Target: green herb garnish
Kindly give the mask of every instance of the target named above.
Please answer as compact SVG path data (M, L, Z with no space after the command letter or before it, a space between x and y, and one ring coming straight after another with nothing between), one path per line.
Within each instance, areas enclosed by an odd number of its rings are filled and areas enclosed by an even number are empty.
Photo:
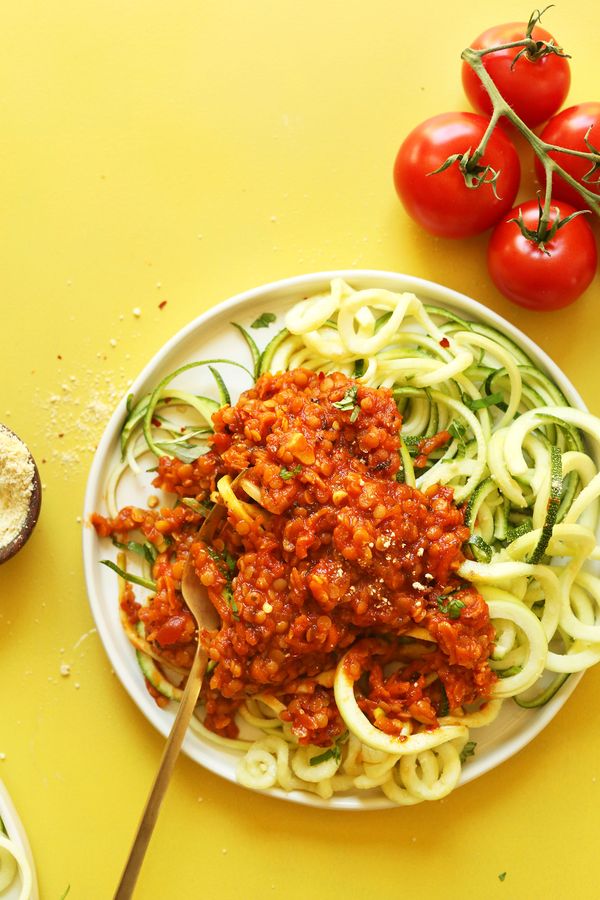
M463 393L463 400L466 406L473 411L486 408L497 404L503 401L503 393L497 392L478 399L474 399Z
M476 746L476 742L472 741L468 741L463 748L460 754L460 762L464 763L469 757L474 756Z
M228 583L223 590L223 594L226 600L232 611L233 617L239 620L239 610L233 594L233 590Z
M206 518L210 512L210 508L203 505L197 499L185 497L180 501L194 512Z
M454 438L458 441L459 445L464 447L465 443L465 438L467 429L461 422L457 420L453 420L448 427L448 433Z
M439 595L436 599L439 610L450 618L455 619L459 618L461 611L465 606L464 602L458 598L449 594L447 595Z
M232 573L235 571L237 563L235 558L224 548L222 555L223 560L225 563L230 573Z
M357 402L358 385L352 385L346 392L343 398L339 401L332 403L332 406L343 411L351 411L350 422L354 423L359 415L360 407Z
M319 755L312 757L309 761L310 766L316 766L334 757L336 761L339 761L341 757L341 751L337 744L329 748Z
M113 537L112 541L113 545L119 549L135 553L143 557L151 566L157 558L159 552L155 545L148 541L142 543L131 541L124 543L118 541Z
M239 609L235 600L232 587L231 582L236 565L235 559L226 551L221 554L212 547L208 547L207 549L210 556L217 565L221 573L226 578L226 584L223 589L223 595L230 608L235 619L239 619Z
M164 453L172 456L185 463L191 463L207 452L208 448L206 445L201 445L193 444L187 441L181 441L176 439L172 441L156 442L155 446Z
M252 323L250 327L254 329L266 328L272 323L276 320L275 314L268 312L264 312Z
M323 752L311 758L309 761L309 766L316 766L321 763L333 758L338 762L341 760L341 744L348 740L349 733L347 731L336 740L335 744L328 748Z
M498 875L498 879L502 882L505 880L506 876L506 870Z
M285 468L282 468L279 473L279 477L285 480L289 480L302 471L302 466L298 464L293 468L289 470Z

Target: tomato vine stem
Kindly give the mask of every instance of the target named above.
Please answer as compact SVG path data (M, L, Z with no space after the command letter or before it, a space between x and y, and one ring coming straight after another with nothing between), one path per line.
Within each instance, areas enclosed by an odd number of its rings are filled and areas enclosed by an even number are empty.
M487 54L507 49L522 47L526 51L534 45L538 47L545 42L537 42L527 35L523 40L511 42L480 50L467 47L460 56L473 70L481 82L491 101L493 110L489 125L479 144L471 156L471 160L478 161L483 155L490 137L500 118L505 117L524 137L542 163L546 178L546 185L538 232L538 239L541 243L548 231L552 201L552 181L555 174L559 176L582 196L591 210L600 216L600 200L597 195L575 179L557 162L548 153L559 152L586 159L590 162L591 170L600 169L600 154L594 150L587 152L575 150L544 142L521 119L503 97L484 65L483 58ZM555 53L559 52L555 45L545 44L549 51Z

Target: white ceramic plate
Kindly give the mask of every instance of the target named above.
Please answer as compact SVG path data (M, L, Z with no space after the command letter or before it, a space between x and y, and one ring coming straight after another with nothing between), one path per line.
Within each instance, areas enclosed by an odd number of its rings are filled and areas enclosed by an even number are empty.
M151 390L164 375L193 360L224 357L248 364L249 352L241 336L229 323L234 321L247 327L260 313L275 312L279 320L267 329L251 331L256 340L266 344L281 326L284 313L297 301L325 289L333 277L342 277L356 288L372 286L398 291L413 291L424 301L444 306L469 319L485 322L505 332L555 381L573 405L585 408L579 395L561 371L542 350L511 324L468 297L434 283L410 276L372 270L350 270L319 273L296 277L257 288L234 297L197 318L165 344L137 378L131 389L136 398ZM115 575L99 563L102 558L113 557L113 549L108 541L99 541L90 526L84 528L83 547L86 581L93 614L110 661L125 688L147 719L164 735L168 735L174 716L174 709L160 710L147 691L132 649L119 623ZM580 676L572 676L561 691L540 710L525 710L512 703L505 703L498 719L491 725L476 732L477 754L464 768L461 783L465 783L483 774L510 757L535 737L557 713L575 687ZM126 412L123 398L106 428L91 466L85 501L84 522L93 511L105 511L104 488L109 473L119 458L119 434ZM338 809L378 809L394 806L386 797L378 793L357 792L324 801L312 794L272 789L270 795L309 805ZM191 758L222 777L234 782L238 755L216 746L189 732L182 748ZM174 384L195 392L214 396L214 384L206 366L183 373ZM233 367L219 366L236 400L236 392L250 386L250 379ZM137 487L136 502L143 504L151 491L149 475L147 485L142 491ZM131 503L130 485L125 484L122 497Z
M6 788L0 779L0 817L3 821L7 834L23 851L29 861L33 875L33 881L32 890L28 900L38 900L39 896L33 858L24 827L20 820ZM15 900L19 898L22 887L21 876L19 872L14 881L6 891L0 894L1 900Z

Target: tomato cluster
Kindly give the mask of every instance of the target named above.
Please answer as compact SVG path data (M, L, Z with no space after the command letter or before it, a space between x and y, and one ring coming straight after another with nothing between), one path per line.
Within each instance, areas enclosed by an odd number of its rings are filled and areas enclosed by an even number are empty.
M488 270L499 291L518 304L535 309L556 309L572 303L590 285L597 267L597 249L587 214L577 214L587 206L584 197L558 175L553 173L549 218L542 221L542 203L535 198L514 207L521 176L518 154L509 134L493 120L495 91L513 109L531 143L536 138L530 130L547 122L539 138L545 145L588 153L600 143L600 102L583 103L557 113L566 98L570 83L570 64L549 32L530 23L511 23L487 29L470 46L481 53L479 58L492 84L491 93L468 61L463 62L462 79L466 95L478 113L454 112L440 114L418 125L403 141L394 164L394 180L397 193L410 216L431 234L460 239L494 228L488 247ZM557 162L567 174L600 198L598 171L589 179L590 159L548 148L546 155ZM536 174L544 191L546 172L541 159L534 153ZM529 46L505 46L531 37ZM477 152L483 138L483 154Z

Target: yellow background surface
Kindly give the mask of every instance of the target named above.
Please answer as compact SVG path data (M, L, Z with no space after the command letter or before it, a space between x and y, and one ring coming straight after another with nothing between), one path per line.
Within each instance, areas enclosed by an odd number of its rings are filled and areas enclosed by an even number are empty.
M390 175L397 147L414 124L437 112L468 107L459 82L459 53L488 25L529 16L527 4L482 0L471 9L441 2L268 0L63 0L59 3L4 3L0 59L1 172L0 418L29 442L45 484L41 521L27 548L0 570L0 770L29 832L44 900L58 900L69 884L73 900L111 897L159 757L163 740L140 714L112 672L94 627L83 580L80 519L84 488L95 443L127 384L170 336L197 314L234 293L280 277L336 267L382 268L426 277L473 296L524 330L565 370L594 412L600 414L599 383L600 286L598 280L572 308L552 314L527 313L503 299L488 280L485 261L486 235L459 243L430 238L408 219L395 197ZM139 883L139 898L461 897L598 898L597 837L600 821L600 670L591 671L550 726L516 757L438 804L363 814L311 810L247 792L180 758ZM545 24L573 54L570 102L596 99L600 12L592 2L572 0L547 13ZM533 192L532 164L524 153L524 198ZM71 665L71 676L60 677L61 663Z

